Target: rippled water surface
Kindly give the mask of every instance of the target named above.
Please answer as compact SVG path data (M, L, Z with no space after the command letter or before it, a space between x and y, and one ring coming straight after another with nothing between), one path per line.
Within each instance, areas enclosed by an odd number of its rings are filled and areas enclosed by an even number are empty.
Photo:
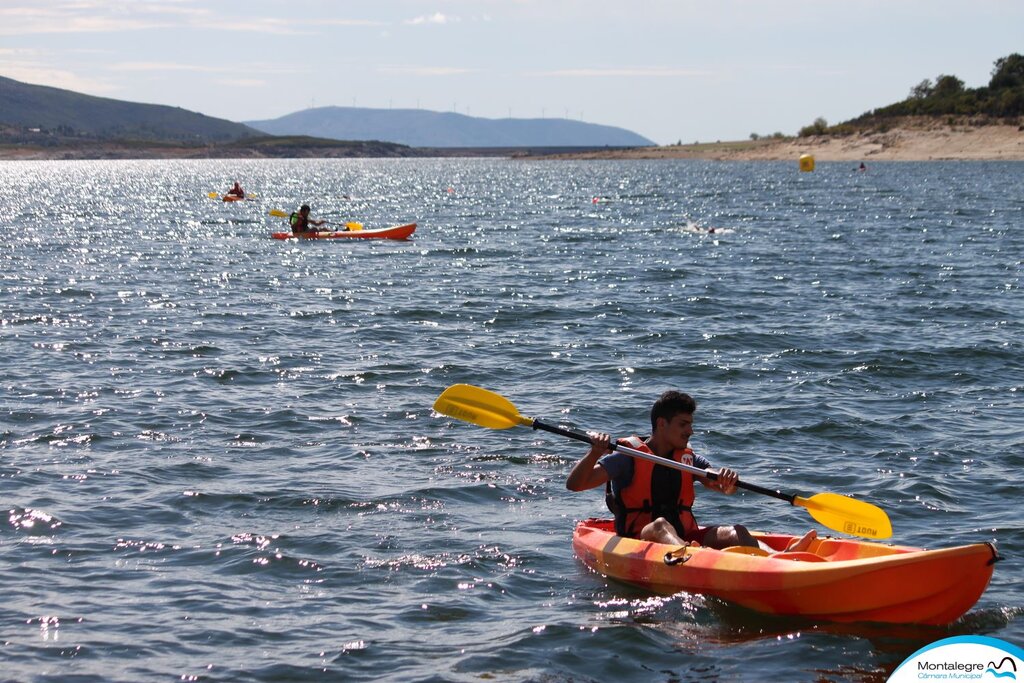
M23 681L539 680L695 680L880 681L912 651L939 638L972 632L1022 644L1020 472L1024 465L1022 256L1024 252L1024 164L875 163L863 174L837 163L800 175L795 163L426 161L0 162L0 349L0 502L8 513L0 526L0 679ZM762 617L697 595L656 598L588 572L573 556L569 542L575 520L605 514L601 492L567 493L563 479L585 447L523 428L494 432L433 414L430 406L446 385L478 384L505 395L525 414L618 434L647 431L649 404L666 387L690 391L699 401L694 449L754 482L805 495L827 490L870 500L890 513L898 543L931 547L995 539L1004 557L985 596L963 620L945 629L820 624ZM268 236L281 223L266 213L306 202L316 215L377 227L414 220L420 227L409 242L278 242ZM700 519L797 533L814 524L805 511L754 493L725 497L706 492L697 501ZM206 197L238 178L259 200L226 205Z

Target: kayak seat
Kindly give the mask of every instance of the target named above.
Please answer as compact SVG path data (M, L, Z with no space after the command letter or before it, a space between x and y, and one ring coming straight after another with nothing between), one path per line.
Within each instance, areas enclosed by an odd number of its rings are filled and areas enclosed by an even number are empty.
M759 547L745 546L729 546L721 550L723 552L752 555L754 556L765 557L769 555L769 552Z
M814 553L805 551L794 551L792 552L786 552L776 553L772 558L806 562L824 562L828 560Z

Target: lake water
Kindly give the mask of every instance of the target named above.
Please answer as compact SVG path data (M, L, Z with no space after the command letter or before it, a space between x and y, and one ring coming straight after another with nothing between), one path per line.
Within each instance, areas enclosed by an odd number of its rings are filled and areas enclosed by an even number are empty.
M481 681L882 681L914 649L949 635L983 634L1023 645L1021 470L1024 465L1024 297L1024 163L958 163L822 164L802 175L793 163L627 162L448 160L0 162L0 349L0 502L9 513L0 528L0 679L15 681ZM498 391L527 415L622 435L649 431L649 404L668 387L691 392L699 403L692 446L716 464L734 467L748 481L804 495L830 491L870 501L888 511L897 543L930 547L995 540L1003 556L988 591L964 619L948 628L831 625L759 616L697 595L656 598L590 573L571 554L574 521L605 514L602 492L568 493L563 479L585 446L524 428L496 432L438 416L430 407L443 388L460 381ZM420 226L410 242L279 242L268 236L283 223L266 212L311 203L314 215L376 227L414 221ZM815 526L804 510L750 492L728 497L699 492L697 518L793 533ZM237 179L260 200L227 205L206 197Z

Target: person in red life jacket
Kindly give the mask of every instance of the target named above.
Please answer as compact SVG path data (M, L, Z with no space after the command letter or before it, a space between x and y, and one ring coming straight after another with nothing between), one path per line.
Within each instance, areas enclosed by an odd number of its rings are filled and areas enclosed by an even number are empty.
M245 198L245 192L238 181L235 181L233 186L226 194L229 196L234 196L240 198Z
M299 235L308 232L316 232L315 228L310 226L321 226L327 221L323 220L315 220L309 218L310 206L305 204L300 207L299 212L293 212L290 216L289 220L293 235Z
M588 490L605 484L607 505L615 513L616 531L619 535L673 545L697 544L720 549L732 546L749 546L771 551L767 546L762 546L743 525L699 526L692 511L695 494L694 479L699 480L706 488L730 495L735 493L739 476L733 469L721 468L716 481L613 451L609 434L591 433L591 449L574 467L565 482L570 491ZM697 404L691 396L677 391L666 391L654 404L651 411L652 435L645 441L636 436L621 440L620 444L702 469L710 469L711 463L688 448L688 442L693 433L693 417ZM787 550L792 551L805 550L817 534L812 529L801 538L794 541Z

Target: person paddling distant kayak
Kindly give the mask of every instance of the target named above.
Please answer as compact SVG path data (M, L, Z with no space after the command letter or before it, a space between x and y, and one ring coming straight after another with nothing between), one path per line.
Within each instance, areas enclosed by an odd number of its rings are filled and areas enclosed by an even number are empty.
M698 544L719 549L734 546L762 547L743 525L700 527L691 511L695 496L694 475L613 451L609 434L590 432L591 448L573 468L565 483L570 491L588 490L606 483L606 501L614 515L617 535L672 545ZM658 398L651 410L652 435L645 441L635 436L618 441L622 445L704 469L712 467L706 459L693 453L688 446L697 402L688 394L668 390ZM730 495L735 493L739 476L734 470L722 468L716 480L697 477L705 487ZM805 551L817 534L813 530L791 543L789 551Z
M300 207L299 212L293 212L290 216L289 220L293 234L297 235L309 232L316 232L316 230L309 226L321 226L327 221L323 220L315 220L309 218L310 206L305 204Z
M244 190L238 181L235 181L233 186L226 194L230 196L241 198L245 198L245 192Z

